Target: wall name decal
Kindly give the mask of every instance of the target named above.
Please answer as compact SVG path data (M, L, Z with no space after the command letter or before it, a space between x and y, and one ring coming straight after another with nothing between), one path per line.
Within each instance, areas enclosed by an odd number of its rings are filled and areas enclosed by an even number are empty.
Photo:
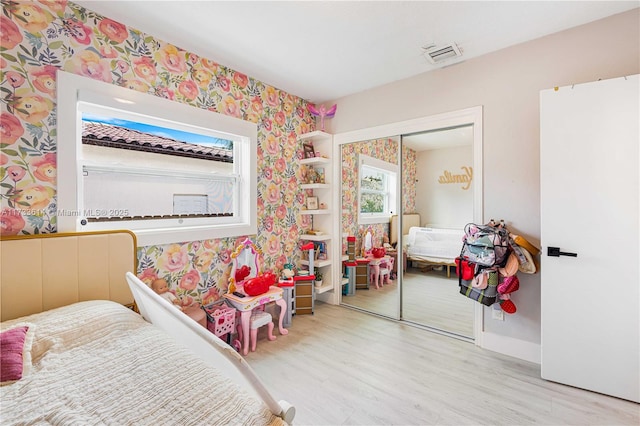
M459 183L463 184L462 189L467 190L469 189L473 178L473 168L470 166L462 166L461 168L464 173L462 174L454 174L450 171L445 170L442 175L438 179L438 183L443 184L452 184Z

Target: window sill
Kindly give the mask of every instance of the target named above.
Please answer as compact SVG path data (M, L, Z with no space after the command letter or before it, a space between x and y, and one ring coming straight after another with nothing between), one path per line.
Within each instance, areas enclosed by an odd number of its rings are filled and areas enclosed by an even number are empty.
M370 224L389 223L390 221L390 215L385 215L383 216L364 217L360 216L359 215L358 224Z
M153 224L152 221L125 221L99 222L90 222L85 225L78 226L78 229L83 232L85 231L127 229L135 233L139 247L177 243L189 241L198 241L221 238L234 237L240 235L255 235L257 232L257 227L249 224L240 224L236 223L224 224L197 224L188 219L171 219L172 223L170 226L165 223L160 227L157 223ZM139 226L145 222L150 226L146 228Z

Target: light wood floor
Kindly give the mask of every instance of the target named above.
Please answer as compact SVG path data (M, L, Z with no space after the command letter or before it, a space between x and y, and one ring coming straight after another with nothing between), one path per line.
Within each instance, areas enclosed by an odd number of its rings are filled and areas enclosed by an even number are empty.
M444 267L441 271L432 271L425 273L415 268L408 268L403 277L402 314L404 319L463 336L473 338L474 312L474 306L476 302L460 294L457 280L455 276L448 278ZM397 313L398 297L397 281L392 281L392 285L385 285L376 291L375 286L368 290L356 290L355 296L343 296L342 303L390 317L395 317Z
M470 425L640 425L640 406L630 402L542 380L539 365L523 361L478 348L472 344L339 306L317 303L315 314L294 316L288 336L277 335L277 340L267 342L264 327L260 331L257 351L248 355L246 359L277 399L284 399L295 405L297 412L295 423L301 425Z

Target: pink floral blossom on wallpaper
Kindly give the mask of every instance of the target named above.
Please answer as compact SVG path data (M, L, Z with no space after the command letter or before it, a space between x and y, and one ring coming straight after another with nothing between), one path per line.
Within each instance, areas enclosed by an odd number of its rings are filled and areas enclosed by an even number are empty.
M35 67L29 72L29 78L32 83L37 90L51 96L55 95L56 83L56 76L57 68L48 64L43 66Z
M193 81L187 80L179 83L178 88L178 92L188 100L194 100L197 96L199 94L197 85Z
M2 235L16 235L25 227L25 222L20 212L20 211L6 207L2 209L0 217L0 230L2 233Z
M126 26L110 19L104 18L99 22L98 27L99 31L103 33L110 40L118 44L123 43L127 38L129 34Z
M179 281L179 288L188 291L195 290L200 280L200 274L194 269L190 270L181 277Z
M59 16L61 16L64 12L66 8L66 6L68 2L67 0L38 0L39 3L46 6L53 12Z
M165 44L156 52L155 56L156 60L162 64L170 72L180 74L184 73L187 69L185 57L185 52L170 44Z
M23 168L19 166L13 165L14 166L10 166L6 169L10 179L15 182L19 182L24 177L26 173L26 169Z
M159 278L157 273L155 269L153 268L147 268L142 271L143 272L138 273L138 278L146 284L150 286L154 280L158 279Z
M10 145L16 142L24 133L24 129L19 119L13 115L6 112L2 112L0 116L0 129L1 143L4 144Z
M187 252L187 247L182 245L176 244L171 245L167 246L162 256L158 260L158 266L163 269L169 272L174 272L179 271L185 268L189 259Z
M156 79L158 74L155 63L152 58L148 57L140 57L133 59L132 64L133 71L136 76L144 80L149 83L154 83Z
M16 72L12 71L8 71L5 75L11 87L16 88L21 86L25 82L25 78L21 75Z
M55 183L57 175L56 161L56 156L52 153L47 153L41 158L32 160L31 164L33 171L34 177L39 180L44 182Z
M9 19L4 16L0 17L0 46L6 49L12 49L21 42L23 38L18 26Z
M97 80L110 83L112 81L110 60L102 58L99 54L92 50L87 49L87 50L82 51L73 58L65 63L64 70L76 74Z

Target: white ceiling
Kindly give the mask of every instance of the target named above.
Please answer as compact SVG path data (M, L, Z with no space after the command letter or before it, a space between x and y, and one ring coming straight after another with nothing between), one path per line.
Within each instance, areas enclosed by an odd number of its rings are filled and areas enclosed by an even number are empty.
M463 50L463 57L438 66L448 65L631 9L640 6L640 1L285 1L205 1L77 0L77 4L184 49L217 62L263 82L310 101L320 103L436 69L422 54L422 47L432 43L439 45L454 42Z

